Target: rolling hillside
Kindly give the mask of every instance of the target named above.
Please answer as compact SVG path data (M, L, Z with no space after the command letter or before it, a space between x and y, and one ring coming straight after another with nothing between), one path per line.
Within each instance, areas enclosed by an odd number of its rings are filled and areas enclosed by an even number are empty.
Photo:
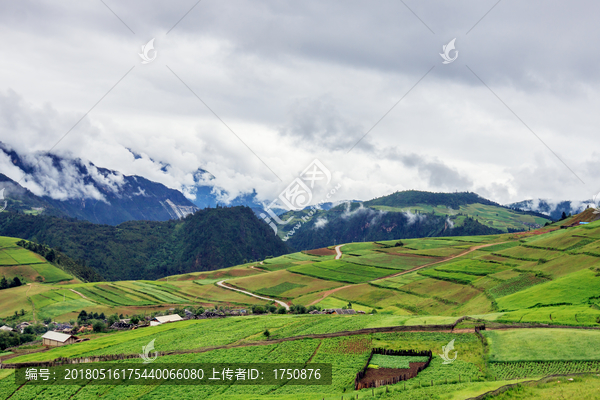
M216 285L224 280L229 287L245 290L255 295L306 306L345 307L350 302L354 309L365 311L366 315L260 315L188 321L91 337L91 341L17 356L3 362L45 362L61 357L75 358L118 354L139 359L140 348L154 338L162 362L295 362L332 363L333 380L330 386L251 386L183 387L161 385L144 387L147 398L177 395L184 398L250 399L258 396L269 399L340 398L372 398L372 394L391 399L441 398L466 399L514 383L559 374L546 385L531 383L527 393L549 394L561 381L560 393L598 393L600 382L593 375L600 372L600 354L596 345L600 336L600 285L600 220L590 210L566 220L532 231L491 235L410 239L344 244L337 249L325 248L273 257L211 272L191 272L152 281L34 284L29 287L0 290L0 300L9 307L4 316L29 299L39 316L59 321L74 318L81 309L103 313L146 314L176 306L190 306L246 308L271 302ZM382 388L354 390L353 379L369 358L370 348L429 350L435 354L430 365L415 378ZM46 397L58 389L15 384L10 371L0 375L0 395L27 397L32 390ZM61 393L83 399L95 390L92 385L61 386ZM453 339L458 357L452 364L445 365L437 354ZM127 386L106 387L112 397L127 396ZM594 373L567 380L569 373ZM269 330L268 340L262 332Z

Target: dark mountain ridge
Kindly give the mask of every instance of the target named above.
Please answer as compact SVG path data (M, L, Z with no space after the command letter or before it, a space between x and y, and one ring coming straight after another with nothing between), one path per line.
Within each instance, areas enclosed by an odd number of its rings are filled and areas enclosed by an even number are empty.
M25 215L21 213L8 212L0 213L0 235L26 239L58 249L72 259L83 260L107 280L157 279L165 276L193 272L214 270L265 258L269 256L277 256L290 252L289 247L279 239L265 223L260 221L248 207L240 206L229 208L220 207L204 209L179 220L159 221L129 221L116 226L95 224L70 218Z

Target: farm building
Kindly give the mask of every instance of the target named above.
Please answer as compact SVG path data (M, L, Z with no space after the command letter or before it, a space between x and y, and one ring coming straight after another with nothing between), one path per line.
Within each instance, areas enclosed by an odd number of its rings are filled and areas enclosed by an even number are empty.
M356 311L353 309L334 309L333 312L333 314L343 315L356 314Z
M160 316L154 317L150 322L150 326L154 326L159 325L165 323L181 321L184 319L182 317L177 314L170 314L172 315Z
M43 344L44 346L48 346L55 347L75 343L78 339L77 337L69 334L59 333L61 332L48 331L42 336Z
M28 322L22 322L16 326L16 330L17 330L21 333L23 333L26 327L32 325Z
M0 327L0 331L9 331L9 332L14 330L14 329L8 326L4 325L5 326Z

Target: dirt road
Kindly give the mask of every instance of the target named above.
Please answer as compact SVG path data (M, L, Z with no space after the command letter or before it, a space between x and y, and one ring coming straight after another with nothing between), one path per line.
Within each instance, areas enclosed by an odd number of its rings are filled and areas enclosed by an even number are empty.
M440 260L427 264L413 268L409 270L403 271L399 273L383 277L370 281L371 282L377 280L390 278L394 277L413 272L420 269L451 260L463 256L479 249L499 244L506 243L505 241L500 243L494 243L476 246L471 248L464 252L454 256L444 258Z
M335 259L336 260L340 259L342 257L342 253L340 249L343 245L343 244L335 247L336 254Z
M449 257L444 258L440 260L410 269L402 272L387 276L368 281L371 282L378 280L394 277L413 272L426 267L451 260L465 255L482 248L502 243L493 243L491 244L481 245L473 247L466 251L457 255ZM322 293L322 297L310 303L309 305L314 305L321 301L325 298L334 293L340 290L353 286L354 285L348 285L323 292ZM336 247L336 251L340 251L338 250L341 245ZM337 257L335 258L338 259L341 255L341 251Z
M247 291L231 287L224 284L225 280L224 280L217 282L217 285L223 288L243 293L260 299L269 301L273 301L285 308L287 310L291 309L290 308L285 302L277 300L262 296L257 295Z
M73 289L68 289L71 291L77 294L83 298L88 300L92 300L90 299L81 293Z

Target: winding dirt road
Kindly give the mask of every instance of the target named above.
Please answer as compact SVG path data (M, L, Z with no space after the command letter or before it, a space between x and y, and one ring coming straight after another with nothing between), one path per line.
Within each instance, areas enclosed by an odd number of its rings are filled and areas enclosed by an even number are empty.
M73 289L68 289L71 291L75 293L83 298L91 301L91 299L90 299L81 293Z
M340 259L342 257L342 253L340 249L340 248L345 245L342 244L335 247L336 254L335 259L336 260Z
M501 242L499 243L494 243L476 246L475 246L464 252L454 256L444 258L440 260L427 264L413 268L409 270L403 271L399 273L379 278L369 281L370 282L377 280L390 278L402 275L419 270L426 267L448 261L468 254L479 249L495 245L501 244L507 242Z
M427 267L454 259L465 255L482 248L503 243L505 242L496 243L481 245L473 247L466 251L454 256L444 258L440 260L404 271L391 275L374 279L365 283L371 282L382 279L390 278L413 272ZM308 304L310 305L314 305L318 303L330 295L340 290L350 287L355 285L348 285L341 287L322 292L322 297ZM341 252L339 252L339 258L337 255L335 259L339 259L341 256ZM338 250L341 245L336 247L336 251L340 251Z
M224 280L217 282L217 285L223 288L243 293L260 299L269 301L273 301L285 308L287 310L291 309L290 308L285 302L278 300L262 296L257 295L247 291L231 287L224 284L225 280Z

